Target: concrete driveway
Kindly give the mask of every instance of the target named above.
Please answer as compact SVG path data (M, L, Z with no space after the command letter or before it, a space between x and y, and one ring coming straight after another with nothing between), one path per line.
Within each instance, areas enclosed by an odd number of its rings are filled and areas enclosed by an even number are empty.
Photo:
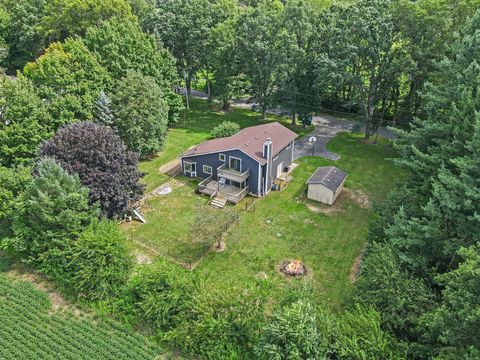
M315 115L313 118L313 125L315 126L315 130L310 134L295 141L294 156L294 160L304 156L320 156L330 160L336 160L340 159L340 155L330 151L326 147L327 143L339 133L352 130L355 124L354 122L341 119L326 115ZM312 144L308 139L313 136L318 140Z

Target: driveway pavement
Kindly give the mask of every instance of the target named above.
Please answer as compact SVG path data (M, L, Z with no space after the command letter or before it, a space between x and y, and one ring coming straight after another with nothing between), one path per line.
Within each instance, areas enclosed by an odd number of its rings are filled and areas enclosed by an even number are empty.
M294 160L304 156L318 156L335 161L340 159L340 155L326 149L326 144L340 132L351 131L357 123L352 121L347 120L328 115L315 115L312 122L315 127L314 131L305 137L300 138L295 141L294 154ZM380 136L390 139L394 139L394 134L388 128L382 127L378 130ZM242 100L233 100L233 106L248 109L252 109L252 104ZM205 99L208 97L205 93L198 91L192 89L192 96L199 98ZM308 139L314 135L317 140L313 144ZM280 110L272 109L268 113L278 114ZM365 129L363 124L358 131L362 133Z

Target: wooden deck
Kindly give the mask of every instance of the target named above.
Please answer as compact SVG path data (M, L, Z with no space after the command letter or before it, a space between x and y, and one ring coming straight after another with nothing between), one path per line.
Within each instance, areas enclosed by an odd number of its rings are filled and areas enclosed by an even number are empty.
M219 185L217 181L210 178L208 178L199 184L198 189L201 193L211 196L215 194L221 196L225 198L230 202L237 204L239 202L247 195L249 191L249 187L242 189L238 187L230 185Z

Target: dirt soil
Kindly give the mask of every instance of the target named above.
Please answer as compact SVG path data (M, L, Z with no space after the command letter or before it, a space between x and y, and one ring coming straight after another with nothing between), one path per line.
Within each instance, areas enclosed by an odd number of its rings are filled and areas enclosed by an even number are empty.
M81 310L76 307L71 303L64 299L62 295L57 291L55 289L52 283L43 276L32 272L23 266L16 263L11 270L6 273L7 276L15 280L26 281L31 283L36 289L47 293L51 304L51 313L59 311L63 311L70 310L74 315L79 316L82 314Z
M364 251L363 249L362 251L355 259L350 271L349 278L350 283L353 284L355 283L358 278L360 271L363 257Z
M342 192L338 197L333 205L331 206L319 203L307 202L306 205L309 210L315 213L322 213L328 215L333 215L342 211L342 206L345 201L349 199L356 203L360 208L366 209L370 208L370 201L368 195L364 191L360 190L355 190L344 188Z

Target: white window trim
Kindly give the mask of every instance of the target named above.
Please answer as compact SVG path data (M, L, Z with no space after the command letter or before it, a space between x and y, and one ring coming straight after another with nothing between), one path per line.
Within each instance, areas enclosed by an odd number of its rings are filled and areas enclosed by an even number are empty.
M219 160L224 162L226 161L226 157L224 153L220 153L219 156Z
M207 165L203 165L202 169L205 174L212 175L213 173L213 169L212 167ZM205 169L209 169L208 171Z
M238 172L242 173L243 164L243 160L240 158L232 156L229 157L229 160L228 165L230 170L231 168L231 161L232 159L236 159L240 161L240 171Z
M290 149L290 148L292 145L292 143L290 143L286 148L286 149Z
M274 157L273 158L272 160L274 161L277 160L279 155L278 154Z
M196 176L196 165L197 163L195 162L185 161L183 162L184 168L184 173L187 174L187 173L191 175L192 176ZM195 171L189 171L185 169L185 164L195 165Z

